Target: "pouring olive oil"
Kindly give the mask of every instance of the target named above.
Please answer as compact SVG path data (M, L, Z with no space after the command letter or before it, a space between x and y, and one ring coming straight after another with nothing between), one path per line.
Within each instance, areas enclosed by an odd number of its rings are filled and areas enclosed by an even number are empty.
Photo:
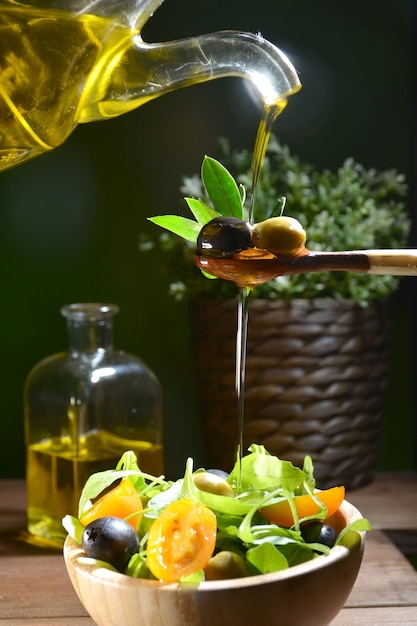
M163 0L121 0L117 3L101 0L91 3L78 0L66 0L64 10L57 9L53 2L43 2L41 7L10 0L0 0L0 170L14 166L61 145L79 123L104 120L126 113L157 97L173 90L221 77L238 76L249 79L259 91L263 102L275 103L297 91L300 85L295 69L281 51L259 35L228 31L159 44L143 42L140 29Z
M196 199L186 198L187 203L196 220L195 229L190 225L190 220L176 216L161 216L150 218L157 225L167 229L195 244L194 262L205 274L234 282L239 289L239 301L237 323L235 373L235 388L237 400L237 461L242 459L243 441L246 352L250 294L253 288L278 276L312 272L337 271L399 276L417 276L417 249L387 249L313 252L306 247L306 232L298 220L282 214L282 202L280 215L274 216L254 224L256 190L273 122L286 103L273 109L266 107L258 131L252 164L253 187L248 220L243 207L245 200L245 190L238 188L236 182L222 165L209 157L205 157L201 171L203 186L210 205Z
M194 229L190 224L190 220L176 216L157 216L149 220L183 237L196 245L195 263L202 270L213 277L225 278L236 283L239 289L235 359L235 389L237 405L237 435L236 458L237 462L242 461L243 451L244 406L247 340L249 313L249 301L252 288L257 284L256 266L250 263L248 268L254 268L254 275L246 270L247 257L241 258L238 253L249 254L248 258L255 260L269 253L265 250L255 249L253 242L256 229L254 222L257 189L266 152L273 125L280 113L284 110L287 103L286 99L281 99L271 104L265 104L262 117L258 128L252 160L252 185L248 219L244 220L245 193L222 165L213 159L206 157L203 162L202 171L202 182L213 206L209 207L202 201L185 198L197 222ZM297 234L297 238L301 235L303 245L305 233L300 224L300 230ZM219 273L217 267L224 268L224 263L227 269ZM284 239L288 241L288 232L284 232ZM238 478L238 490L241 484Z
M232 31L226 31L160 44L143 42L140 30L163 0L97 0L92 3L86 0L66 0L64 10L57 9L54 0L45 0L40 8L32 1L0 0L0 171L14 166L61 145L79 123L104 120L123 114L167 92L221 77L236 76L250 80L258 90L266 112L258 134L259 140L254 172L259 172L273 120L285 105L286 99L301 87L295 68L279 49L259 35ZM74 501L73 495L86 480L86 475L102 466L112 467L123 450L101 439L103 428L90 428L79 415L74 436L66 410L61 411L62 421L56 422L57 433L51 434L40 426L38 431L29 426L33 421L27 417L29 524L31 531L45 537L55 536L54 521L60 517L59 500ZM129 432L124 438L136 447L140 458L157 457L161 450L157 442L152 450L143 450L142 442L150 439ZM116 432L121 418L120 411L113 420L110 405L103 403ZM49 509L48 493L58 500L58 508ZM81 447L74 449L75 437ZM42 411L38 411L39 423L43 418ZM76 399L82 406L82 396Z
M237 461L241 462L244 453L243 446L245 379L247 350L247 339L249 316L249 303L251 290L247 285L239 287L239 300L237 318L236 350L235 367L235 387L237 403ZM256 192L260 177L261 171L273 125L276 119L285 108L287 101L283 99L272 106L265 106L256 137L252 161L252 184L248 223L252 226L254 222L256 199ZM237 487L240 487L240 476Z

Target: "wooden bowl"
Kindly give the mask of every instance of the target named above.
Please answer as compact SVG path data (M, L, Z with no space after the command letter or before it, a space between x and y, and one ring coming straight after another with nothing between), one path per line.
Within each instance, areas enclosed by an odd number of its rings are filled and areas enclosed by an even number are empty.
M68 573L77 595L87 611L98 626L324 626L330 623L345 604L355 582L361 563L364 546L365 533L358 533L351 547L335 546L329 554L276 573L222 581L208 581L195 585L163 584L156 581L136 579L100 567L78 563L78 556L86 556L81 547L68 536L64 546L64 557ZM345 500L331 522L339 530L352 521L362 517L358 510Z

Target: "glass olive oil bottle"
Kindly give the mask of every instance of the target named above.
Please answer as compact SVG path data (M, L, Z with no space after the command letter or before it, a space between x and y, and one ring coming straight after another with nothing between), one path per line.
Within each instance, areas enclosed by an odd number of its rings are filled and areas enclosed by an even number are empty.
M91 473L114 468L122 453L130 449L136 453L141 469L157 475L163 473L162 410L162 395L159 381L146 365L136 357L113 347L113 318L119 308L112 304L87 303L64 306L61 312L67 320L69 350L48 357L39 362L29 373L24 390L25 434L27 453L27 501L28 531L37 537L61 545L66 534L61 524L62 517L68 513L76 515L78 502L83 485Z

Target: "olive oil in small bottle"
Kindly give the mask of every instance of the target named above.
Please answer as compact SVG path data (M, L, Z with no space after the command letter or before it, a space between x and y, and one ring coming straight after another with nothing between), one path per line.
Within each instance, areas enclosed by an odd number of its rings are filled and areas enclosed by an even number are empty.
M44 358L29 372L24 390L25 434L27 454L27 504L28 530L39 539L62 545L66 534L60 521L67 514L77 515L78 500L85 482L92 473L114 468L122 453L130 449L136 453L141 469L155 475L163 473L162 412L162 395L159 381L150 369L139 358L113 347L113 318L119 308L112 304L81 303L64 306L61 311L67 322L69 350Z

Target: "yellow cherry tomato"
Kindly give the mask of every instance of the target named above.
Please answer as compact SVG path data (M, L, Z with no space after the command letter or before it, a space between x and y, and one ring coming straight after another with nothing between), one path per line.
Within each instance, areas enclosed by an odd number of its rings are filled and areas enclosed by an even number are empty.
M151 572L158 579L165 582L178 582L182 577L190 575L206 567L214 551L217 533L217 520L215 515L208 507L188 499L179 499L169 504L151 526L148 537L146 562Z
M294 521L289 504L287 500L282 500L280 502L263 507L260 511L263 516L270 522L285 527L291 527L294 523ZM332 516L339 508L345 496L345 489L342 485L324 490L320 491L315 494L327 508L327 512L326 519ZM295 496L294 501L299 519L304 517L313 516L320 510L316 502L312 499L310 495L306 494L307 495Z
M136 490L129 478L124 478L118 485L98 499L89 509L82 514L80 521L83 526L87 526L91 522L102 517L113 516L118 517L123 519L128 518L126 521L136 529L142 514L143 507L140 495Z

